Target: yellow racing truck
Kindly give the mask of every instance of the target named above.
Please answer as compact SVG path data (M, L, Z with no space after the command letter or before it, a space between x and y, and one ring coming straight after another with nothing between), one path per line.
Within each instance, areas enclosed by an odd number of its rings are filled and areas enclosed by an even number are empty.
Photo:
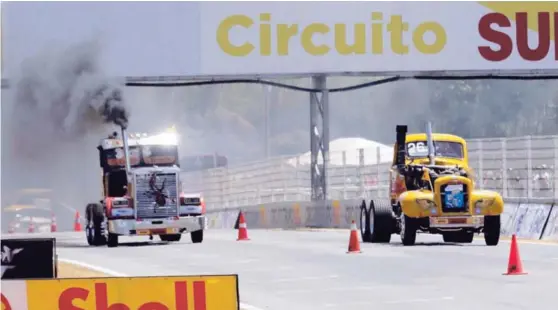
M468 164L468 154L466 141L460 137L449 134L433 133L429 122L425 133L407 134L407 126L399 125L395 128L397 135L393 163L390 172L390 206L371 203L368 209L363 203L360 214L362 238L364 242L389 243L392 234L399 234L403 245L415 245L417 232L443 235L444 242L461 243L471 243L475 233L483 233L486 245L493 246L498 245L500 234L500 218L504 204L501 195L493 191L474 189L472 171Z

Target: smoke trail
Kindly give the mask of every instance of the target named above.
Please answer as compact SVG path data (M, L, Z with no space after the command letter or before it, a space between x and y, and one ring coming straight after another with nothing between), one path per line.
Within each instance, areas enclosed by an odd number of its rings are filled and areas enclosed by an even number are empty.
M87 202L99 200L100 180L98 158L95 148L99 140L118 125L128 126L129 113L122 90L118 84L102 75L100 63L100 45L96 42L86 42L64 49L46 52L24 62L19 77L14 82L12 88L3 93L2 118L3 158L2 162L3 190L37 187L53 189L59 197L76 209L82 210Z
M33 137L24 140L28 143L36 139L38 135L55 134L64 139L78 139L89 133L105 126L105 124L127 125L129 115L122 96L122 91L113 83L101 75L98 61L99 47L94 41L74 46L62 51L39 56L24 63L21 77L16 84L15 95L14 117L20 121L15 125Z

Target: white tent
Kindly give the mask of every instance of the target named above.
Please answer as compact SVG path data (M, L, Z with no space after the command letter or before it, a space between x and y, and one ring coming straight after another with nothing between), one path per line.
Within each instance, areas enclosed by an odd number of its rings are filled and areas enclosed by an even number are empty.
M344 163L347 165L359 165L360 161L360 149L363 149L364 155L364 165L378 164L377 155L379 151L380 163L390 163L393 159L393 147L388 146L380 143L362 138L341 138L330 142L330 166L340 166ZM288 162L291 165L296 166L298 160L299 165L308 165L311 161L311 152L307 152L289 159ZM345 152L345 159L343 159L343 152ZM320 157L318 159L319 163L321 163Z

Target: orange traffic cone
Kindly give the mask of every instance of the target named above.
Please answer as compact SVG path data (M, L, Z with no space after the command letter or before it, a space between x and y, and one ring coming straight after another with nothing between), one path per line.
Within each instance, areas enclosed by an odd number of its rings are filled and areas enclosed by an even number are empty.
M80 216L79 211L76 211L74 227L74 231L81 231L82 229L80 220Z
M237 241L243 241L250 240L248 237L247 226L243 213L240 210L239 219L238 237Z
M348 254L357 253L361 253L359 240L358 238L357 227L355 221L353 220L351 225L350 240L349 238Z
M57 227L56 218L54 214L52 214L51 221L51 232L55 232L57 231Z
M517 243L516 236L517 235L513 234L510 249L509 260L507 272L503 275L523 275L527 274L527 273L523 271L523 268L521 260Z
M35 231L35 226L33 222L33 218L31 216L30 219L28 230L28 233L34 233Z

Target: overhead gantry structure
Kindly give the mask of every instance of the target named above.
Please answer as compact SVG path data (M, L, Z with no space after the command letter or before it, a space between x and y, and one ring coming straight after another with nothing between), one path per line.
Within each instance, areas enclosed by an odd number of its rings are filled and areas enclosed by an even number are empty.
M361 76L377 77L373 81L340 88L327 88L327 79L331 76L341 76L337 74L309 74L286 77L301 78L312 78L312 88L301 87L273 81L272 79L279 77L275 75L265 76L244 76L237 78L229 76L217 76L213 77L195 76L151 76L115 78L127 87L188 87L218 84L261 84L309 93L310 121L310 129L309 127L311 158L310 168L311 182L311 201L324 201L328 199L327 186L327 175L329 160L329 149L330 135L329 120L330 116L329 109L329 95L333 93L350 91L408 79L427 80L467 80L476 79L523 80L551 80L558 79L558 70L534 71L530 72L520 71L516 72L510 71L502 72L488 71L462 72L450 72L442 71L425 74L409 72L404 72L393 77L383 78L378 74L351 74L347 76ZM2 78L2 89L10 89L10 80Z

